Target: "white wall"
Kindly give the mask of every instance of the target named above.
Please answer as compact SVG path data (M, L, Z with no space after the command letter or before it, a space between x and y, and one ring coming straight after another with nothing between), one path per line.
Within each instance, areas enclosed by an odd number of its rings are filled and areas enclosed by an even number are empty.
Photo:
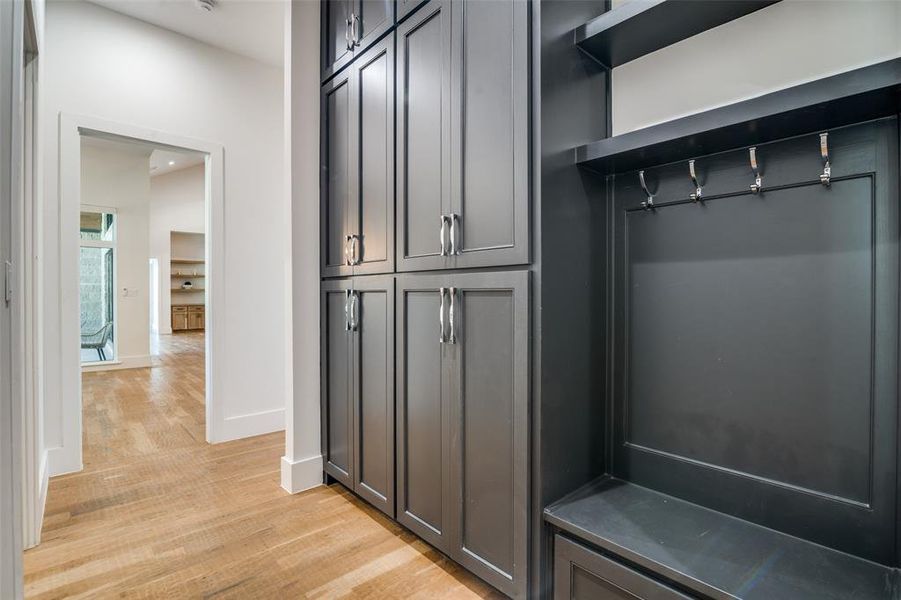
M901 56L901 3L896 0L784 0L766 8L618 67L612 71L613 131L616 135L682 116L738 101L859 67Z
M285 46L286 129L289 133L286 143L286 178L291 210L288 220L293 231L291 252L292 302L291 330L294 344L286 349L286 354L293 357L293 397L287 406L286 453L282 459L281 484L288 492L296 493L322 483L322 458L320 452L320 439L319 254L319 68L319 2L299 2L287 3Z
M62 348L60 311L69 291L62 289L59 258L69 248L60 248L59 161L59 114L82 115L223 145L224 149L224 269L220 282L224 300L217 308L223 350L214 357L221 380L216 386L223 391L215 400L222 418L210 435L214 442L283 429L288 358L282 354L258 350L285 348L289 331L286 326L287 201L283 189L283 86L282 71L84 2L74 0L47 4L42 100L45 209L46 371L45 406L46 442L51 451L51 473L79 469L80 463L71 451L76 433L63 427L71 420L71 407L64 403L75 391L62 388ZM268 282L264 289L248 285L247 274L253 272L255 279Z
M82 205L116 209L117 240L115 253L116 269L114 281L117 305L116 324L116 358L122 368L150 367L149 308L149 296L148 292L150 247L149 236L150 183L149 168L150 149L139 145L110 142L98 142L83 137L81 159L81 195ZM107 369L110 365L103 367L90 367L90 371Z
M159 330L163 335L172 333L170 313L171 294L168 290L171 283L171 268L170 260L172 256L170 241L172 231L199 233L205 233L204 178L204 164L191 167L151 177L150 183L151 197L150 222L151 256L159 260L160 317Z

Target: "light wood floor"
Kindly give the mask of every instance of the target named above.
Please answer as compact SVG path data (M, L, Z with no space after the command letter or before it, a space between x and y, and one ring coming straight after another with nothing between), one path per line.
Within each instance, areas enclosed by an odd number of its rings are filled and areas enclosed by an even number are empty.
M161 356L155 368L84 374L84 472L51 479L41 545L25 554L26 592L27 598L270 598L463 598L496 597L496 592L339 486L321 487L292 497L279 487L279 460L284 450L284 436L280 433L211 446L204 442L203 371L203 334L182 334L161 337Z

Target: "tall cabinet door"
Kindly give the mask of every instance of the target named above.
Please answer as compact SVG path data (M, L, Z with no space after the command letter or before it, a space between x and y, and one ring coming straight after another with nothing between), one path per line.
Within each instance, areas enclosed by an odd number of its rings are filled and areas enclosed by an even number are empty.
M354 0L353 13L357 21L353 26L352 33L357 52L364 51L373 43L394 26L395 16L395 0Z
M351 18L354 8L354 0L321 0L320 14L321 20L321 74L323 82L352 61L354 52L354 45L352 39L352 25Z
M354 491L390 516L394 515L394 276L354 278L353 293L356 305L351 307L350 317L353 342L353 395L354 418Z
M349 260L350 211L352 194L355 146L351 138L353 104L352 81L349 68L323 86L321 94L321 147L320 151L321 169L320 184L321 206L321 269L323 276L335 276L352 275L353 269Z
M350 295L351 281L325 281L321 288L321 380L322 448L326 473L351 489L354 482L354 420L352 378L353 369L352 338L350 327Z
M397 131L396 148L397 178L397 267L400 271L447 268L451 261L442 251L441 235L444 234L444 250L448 248L449 225L442 221L450 211L451 67L451 0L432 0L397 28Z
M396 342L397 412L396 440L397 458L397 520L431 544L445 552L450 552L450 530L453 507L450 492L450 431L451 402L446 366L449 359L449 346L443 342L439 328L446 304L446 295L441 295L442 278L431 276L404 275L397 278Z
M453 436L451 483L454 512L452 556L467 568L512 597L525 597L527 562L528 436L529 361L528 354L528 272L453 275L447 278L449 286L448 326L452 352L453 421L456 432Z
M488 2L453 2L453 73L452 174L453 264L454 268L523 264L529 259L528 97L528 3L517 0L497 0Z
M350 234L356 237L351 240L350 251L354 274L379 273L391 273L394 266L394 195L395 187L394 156L394 34L383 39L365 53L351 66L352 98L351 134L353 140L351 178Z

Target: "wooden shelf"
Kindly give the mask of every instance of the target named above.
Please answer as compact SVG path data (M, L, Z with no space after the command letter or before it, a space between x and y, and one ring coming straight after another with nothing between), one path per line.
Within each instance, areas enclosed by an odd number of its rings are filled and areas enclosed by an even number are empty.
M205 264L205 259L194 259L176 258L172 258L169 263L176 264Z
M196 288L188 289L176 288L172 288L171 291L173 293L188 293L203 292L206 290L203 288Z
M616 8L601 15L576 29L575 38L577 45L610 69L670 45L769 6L780 0L629 0Z
M187 274L179 274L173 273L172 272L171 277L176 278L201 278L205 277L205 274L193 274L195 275Z
M602 174L628 171L714 153L897 114L901 107L901 57L774 92L754 98L594 142L575 149L575 161L582 166Z
M722 599L769 600L787 600L797 598L816 598L824 600L839 600L852 597L890 600L892 596L893 569L803 540L614 478L601 478L545 509L544 520L567 533L706 597Z

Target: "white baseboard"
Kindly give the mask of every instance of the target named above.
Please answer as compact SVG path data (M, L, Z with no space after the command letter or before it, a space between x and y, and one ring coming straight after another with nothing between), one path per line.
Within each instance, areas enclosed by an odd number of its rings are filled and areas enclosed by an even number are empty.
M74 452L71 448L59 447L47 449L47 469L48 477L52 477L65 474L78 472L84 469L79 456L73 456Z
M147 368L152 366L152 359L150 355L144 355L142 356L137 356L121 357L117 360L104 363L89 364L82 367L82 372L91 372L139 368Z
M322 456L317 455L297 461L290 461L285 455L281 459L281 487L291 494L295 494L318 486L322 484L323 475Z
M211 442L216 443L245 438L285 430L285 412L282 408L225 418L212 434Z
M34 541L36 545L40 543L42 527L46 505L47 494L49 483L49 453L46 449L42 454L39 472L40 483L39 488L38 504L36 514L36 525L35 530L36 534Z

